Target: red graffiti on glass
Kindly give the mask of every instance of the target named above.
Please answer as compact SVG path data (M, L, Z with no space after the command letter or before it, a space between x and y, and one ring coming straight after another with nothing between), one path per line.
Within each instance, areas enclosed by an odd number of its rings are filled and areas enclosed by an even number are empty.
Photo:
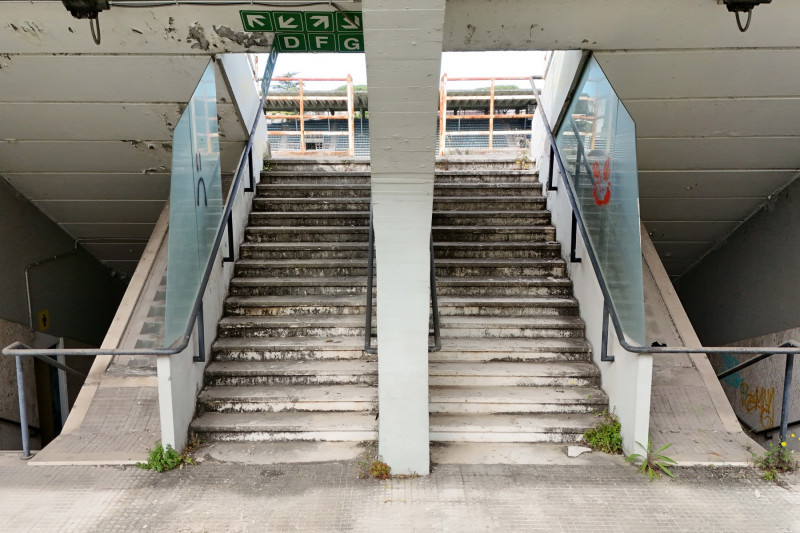
M593 194L596 204L599 206L605 205L609 203L611 196L611 167L610 158L607 158L604 165L603 170L601 175L599 162L594 162L592 165L593 180L594 186Z

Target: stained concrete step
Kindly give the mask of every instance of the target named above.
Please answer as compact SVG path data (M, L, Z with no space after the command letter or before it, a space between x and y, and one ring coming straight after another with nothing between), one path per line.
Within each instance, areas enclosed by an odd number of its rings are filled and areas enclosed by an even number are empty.
M542 413L534 415L430 414L430 441L435 442L515 442L536 443L541 442L564 443L578 443L583 441L582 434L596 425L597 417L591 413L551 414Z
M556 242L438 242L434 241L434 255L436 259L444 259L448 258L457 259L463 258L478 259L546 258L558 258L560 254L560 244Z
M436 277L510 277L533 276L562 277L566 275L566 263L560 259L452 259L446 258L436 260ZM322 277L365 276L367 271L366 258L361 259L297 259L289 260L241 259L236 262L235 269L236 277Z
M294 295L292 296L231 296L226 299L224 307L227 316L279 316L302 315L318 315L322 314L335 315L365 314L366 302L365 295L316 295L304 296Z
M533 225L549 225L551 220L550 212L542 209L512 209L508 206L503 206L507 209L486 210L486 204L478 205L471 211L462 210L454 211L449 211L434 209L432 216L432 222L434 226L446 225L475 226L520 225L528 226Z
M467 277L437 277L437 294L442 295L485 296L553 296L560 295L567 296L572 294L572 284L569 278L563 277L532 276L528 277L484 277L471 276Z
M349 226L368 227L369 221L369 214L368 209L364 211L305 211L283 212L251 212L249 219L249 226L293 227L298 226Z
M440 297L447 296L486 296L490 297L529 296L568 296L572 294L572 284L568 278L550 277L538 277L491 278L469 277L441 277L437 279L437 293ZM270 277L237 277L232 280L229 289L231 296L277 296L300 295L364 295L366 291L366 276L343 276L341 277L314 277L292 278Z
M591 361L591 345L583 338L494 338L490 340L479 338L454 338L447 335L448 331L443 331L441 351L429 353L429 362L434 363L486 362L558 362Z
M260 184L307 184L311 185L320 184L340 183L353 184L369 184L370 180L370 171L338 171L330 172L305 169L303 170L288 170L284 171L276 170L271 170L267 172L262 172L261 177Z
M338 360L355 359L360 360L364 358L364 340L363 336L296 337L274 338L266 337L249 338L245 337L228 337L218 338L214 343L212 348L215 361L266 361L299 359L310 360Z
M429 382L430 386L539 387L599 387L599 371L594 364L586 362L490 362L486 363L466 362L447 363L433 362L429 364Z
M243 242L240 247L240 257L247 259L341 259L360 258L366 263L368 244L363 242Z
M301 212L330 211L339 212L344 211L369 212L369 207L370 199L368 198L261 198L257 197L253 199L253 212Z
M452 226L436 226L432 227L434 242L550 242L555 240L555 227L547 225L531 225L527 226L517 225L493 226L470 226L454 225Z
M247 259L332 259L367 258L368 242L361 242L244 242L240 247L240 257ZM473 259L556 258L560 256L560 243L540 242L434 242L434 256L438 259L454 259L469 258Z
M440 197L434 196L433 203L433 209L436 211L471 211L485 209L490 206L498 210L540 210L545 208L546 201L542 195L503 196L491 195L487 196L471 196L449 197L444 196Z
M448 258L436 260L435 265L436 277L495 277L550 276L562 277L566 275L566 265L563 260L550 258L542 259L453 259Z
M243 277L255 276L260 277L327 277L366 276L367 270L366 258L362 259L301 259L288 261L282 260L239 259L235 265L236 276Z
M348 277L315 277L293 278L267 277L249 277L233 278L230 285L229 294L235 296L267 296L314 295L361 295L363 300L366 290L366 276L350 276Z
M206 386L253 386L276 385L325 385L348 384L377 385L377 362L363 359L352 359L350 360L284 360L262 361L214 361L206 369L205 374Z
M499 183L506 183L511 182L538 185L539 181L538 173L527 170L503 169L461 169L457 170L454 168L451 170L437 170L435 176L435 186L448 183L464 184L468 183L481 184L484 186L490 186Z
M217 386L205 388L198 397L198 404L201 410L222 413L303 411L310 412L344 412L348 411L377 412L377 387L370 385L350 384L320 385Z
M579 317L569 316L501 317L465 316L441 316L441 326L443 342L445 338L575 338L582 337L584 333L584 323Z
M455 414L477 413L488 414L555 413L592 413L606 407L608 400L604 392L596 387L525 387L455 386L451 387L431 386L429 390L430 413Z
M245 239L249 242L336 242L368 242L369 229L366 225L359 227L335 226L315 226L249 226L245 232Z
M366 294L362 295L301 295L279 296L230 296L224 303L225 313L229 316L280 316L303 315L363 315L366 311ZM572 316L578 315L578 304L574 298L562 297L536 297L440 296L438 302L441 316Z
M542 185L539 183L523 183L515 180L513 176L509 176L506 181L495 181L490 184L485 183L453 182L446 183L440 182L435 182L434 193L434 197L488 196L510 196L514 197L527 196L542 196Z
M245 336L256 337L299 337L364 336L364 317L360 315L295 315L293 316L226 316L221 319L218 327L219 337Z
M320 182L316 183L262 183L256 186L257 198L368 198L371 192L369 183L337 182L329 183Z
M356 441L375 440L377 436L377 421L373 413L328 413L275 412L271 413L204 413L197 417L191 425L191 430L199 434L207 441L290 441L296 440L309 441Z

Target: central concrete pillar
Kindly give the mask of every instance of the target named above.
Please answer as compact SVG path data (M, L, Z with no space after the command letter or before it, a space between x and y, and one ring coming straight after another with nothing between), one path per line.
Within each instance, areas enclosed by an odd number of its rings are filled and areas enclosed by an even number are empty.
M377 306L379 393L379 454L396 474L429 474L428 369L428 335L430 276L429 241L430 237L435 163L436 125L445 0L364 0L362 4L369 97L372 186L377 264Z

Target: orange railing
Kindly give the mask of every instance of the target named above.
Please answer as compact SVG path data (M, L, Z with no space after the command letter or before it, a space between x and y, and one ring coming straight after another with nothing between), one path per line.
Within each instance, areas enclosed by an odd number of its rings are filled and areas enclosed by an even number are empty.
M344 155L353 156L355 151L354 124L354 94L352 78L350 74L345 78L311 78L273 77L271 81L298 81L298 95L271 95L267 98L271 100L298 101L299 105L299 114L295 115L277 114L265 114L266 119L271 120L299 119L299 131L268 131L268 135L283 136L300 136L300 152L286 151L282 153L307 155L305 121L322 119L331 120L347 120L348 127L347 132L341 131L314 131L313 136L348 136L348 151L325 151L326 154L335 155ZM330 82L332 81L347 81L347 94L343 96L338 95L322 96L312 96L308 98L320 101L347 101L347 115L305 115L305 109L304 82ZM313 153L321 153L318 149Z
M534 115L530 113L516 114L495 114L495 101L499 99L517 98L516 96L510 95L495 96L495 81L530 81L532 76L516 77L468 77L448 78L446 73L441 77L439 111L439 155L445 156L447 136L468 135L488 135L488 148L493 149L494 135L517 135L531 133L526 130L512 130L494 131L494 118L505 118L509 119L518 118L532 119ZM480 119L489 119L488 131L456 131L450 132L446 131L447 115L447 102L472 100L487 99L489 104L489 114L478 114L460 115L459 120ZM448 87L448 81L453 82L476 81L490 81L490 91L488 95L451 96L447 95Z

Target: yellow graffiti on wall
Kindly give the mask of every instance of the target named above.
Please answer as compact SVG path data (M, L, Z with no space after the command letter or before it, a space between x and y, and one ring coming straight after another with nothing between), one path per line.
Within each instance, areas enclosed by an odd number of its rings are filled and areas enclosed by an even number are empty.
M742 405L748 412L757 411L759 412L762 429L770 428L774 426L773 403L775 392L774 387L769 388L756 386L751 394L749 384L743 381L740 386L741 398Z

